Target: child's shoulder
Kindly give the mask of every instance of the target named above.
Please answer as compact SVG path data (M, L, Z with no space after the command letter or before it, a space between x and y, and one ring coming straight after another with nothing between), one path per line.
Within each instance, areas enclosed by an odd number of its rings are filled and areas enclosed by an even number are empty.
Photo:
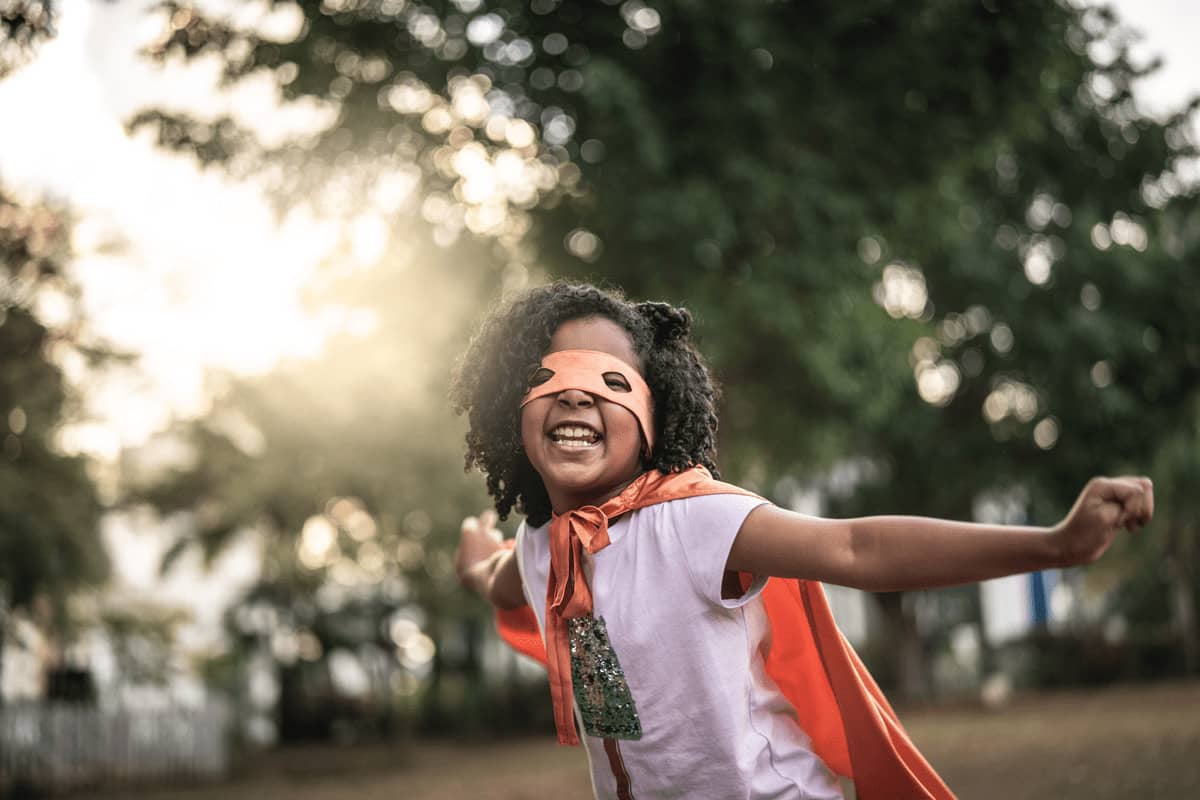
M707 527L735 517L740 525L742 518L759 505L770 502L761 497L734 485L714 482L706 492L675 497L668 497L658 502L636 507L610 522L610 527L624 520L642 525L661 526L696 526ZM527 518L519 522L516 534L518 542L523 540L536 541L548 539L551 519L534 526Z
M684 542L698 538L736 534L745 519L753 509L766 502L763 498L746 493L720 492L716 493L692 495L669 500L642 508L630 515L636 526L652 529L658 534L673 533Z
M742 490L737 491L723 491L687 496L667 501L657 506L651 506L648 510L658 509L658 514L688 523L702 523L718 520L728 515L744 515L754 508L768 501L761 497Z

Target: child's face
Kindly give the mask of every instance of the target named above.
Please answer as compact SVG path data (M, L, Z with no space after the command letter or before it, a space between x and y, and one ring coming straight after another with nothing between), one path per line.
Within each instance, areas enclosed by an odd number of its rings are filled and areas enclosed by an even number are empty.
M641 472L642 437L636 416L625 407L578 389L566 389L560 392L531 400L521 409L521 436L526 455L546 486L554 512L559 513L585 505L597 505L618 493ZM604 317L589 317L563 322L553 334L547 354L567 350L592 350L612 355L634 368L640 368L640 362L630 337L622 327ZM593 437L562 437L563 426L586 429L594 433Z

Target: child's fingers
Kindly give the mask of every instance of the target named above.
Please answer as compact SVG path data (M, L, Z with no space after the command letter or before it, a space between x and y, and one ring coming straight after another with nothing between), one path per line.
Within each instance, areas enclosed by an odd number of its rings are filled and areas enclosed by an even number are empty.
M502 540L503 535L496 527L498 520L498 514L493 510L489 509L482 512L479 517L479 526L480 530L487 534L492 538L498 541Z
M479 528L479 519L474 516L467 516L462 522L460 534L465 535L477 531Z
M1130 501L1142 494L1144 487L1135 479L1121 477L1123 478L1095 478L1092 482L1095 494L1103 501L1116 502L1123 508L1127 508Z
M1105 488L1110 489L1109 497L1120 505L1120 512L1117 525L1131 532L1149 522L1153 515L1153 486L1149 478L1144 477L1125 477L1105 480L1113 482L1114 486Z
M1107 510L1106 516L1111 513L1110 522L1123 527L1127 517L1133 513L1139 512L1141 499L1144 492L1143 486L1136 479L1123 477L1113 478L1094 478L1089 487L1089 494L1104 504L1113 504Z
M1130 477L1119 479L1135 487L1135 491L1123 501L1123 515L1127 520L1127 529L1132 530L1148 522L1152 514L1152 488L1149 484L1149 479L1142 477L1135 478Z
M1152 485L1147 477L1119 476L1121 477L1098 477L1093 479L1085 490L1084 497L1090 496L1093 502L1099 501L1101 505L1095 509L1099 514L1099 519L1104 526L1132 532L1149 521L1153 513L1153 502Z
M1154 510L1154 496L1152 480L1148 477L1143 476L1138 479L1142 485L1144 490L1144 509L1143 524L1148 522L1153 518Z

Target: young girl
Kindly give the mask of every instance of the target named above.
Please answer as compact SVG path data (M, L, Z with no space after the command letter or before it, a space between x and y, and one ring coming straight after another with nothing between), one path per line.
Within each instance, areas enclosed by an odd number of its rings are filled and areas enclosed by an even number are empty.
M818 581L882 592L923 589L1093 561L1104 552L1119 528L1134 529L1151 519L1152 487L1148 478L1095 478L1087 484L1067 517L1054 528L995 526L896 516L830 521L789 512L715 478L715 391L708 371L689 339L690 314L664 303L630 303L615 293L561 282L531 290L493 314L470 344L451 391L456 409L469 415L467 466L483 470L500 519L515 508L526 516L513 544L500 541L493 512L464 521L457 563L460 580L499 609L502 631L514 646L547 662L560 742L575 744L577 723L587 750L596 798L841 798L836 773L853 778L859 799L953 797L909 741L882 695L834 625Z

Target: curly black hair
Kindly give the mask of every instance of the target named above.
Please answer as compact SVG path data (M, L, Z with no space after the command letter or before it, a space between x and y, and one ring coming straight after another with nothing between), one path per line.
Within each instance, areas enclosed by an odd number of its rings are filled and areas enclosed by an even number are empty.
M486 475L487 489L502 520L515 507L533 525L543 525L551 516L550 501L543 482L521 448L518 407L527 389L527 379L544 355L557 328L565 321L596 316L611 320L628 332L641 362L642 374L654 398L655 447L642 466L673 473L700 464L716 475L717 385L689 336L693 317L687 310L661 302L629 302L619 291L603 290L591 285L559 281L526 291L491 312L472 339L453 377L450 396L456 414L468 414L466 470L476 467Z

